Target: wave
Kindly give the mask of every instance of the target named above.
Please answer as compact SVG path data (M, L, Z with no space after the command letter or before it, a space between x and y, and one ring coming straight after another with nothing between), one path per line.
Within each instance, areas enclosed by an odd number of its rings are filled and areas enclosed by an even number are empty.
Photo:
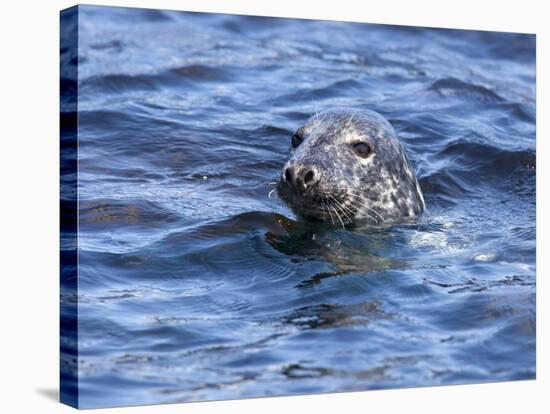
M150 229L154 230L159 228L159 226L174 225L181 219L178 215L167 210L159 205L147 200L90 199L79 201L79 223L81 227L81 231L102 231L119 227L126 229L129 227Z
M418 179L424 193L428 196L437 198L452 205L463 202L464 197L475 198L484 198L498 195L497 191L513 191L516 195L535 196L535 170L536 160L534 151L528 150L509 151L486 144L462 141L455 141L447 145L431 157L430 164L438 167L434 169L428 165L428 170Z
M344 96L349 96L353 98L357 98L357 91L361 90L364 86L357 79L341 79L330 83L328 85L304 88L287 93L279 95L274 98L269 98L267 102L271 105L288 105L289 102L295 102L320 100L330 98L334 98Z
M227 65L221 65L217 66L198 64L186 65L166 68L150 73L126 74L128 73L114 73L92 76L81 80L79 86L84 88L83 93L87 88L99 92L134 91L157 91L162 88L184 89L204 88L204 84L208 84L208 82L230 82L234 79L236 73L232 67Z
M432 83L428 89L428 90L433 91L444 97L450 97L448 96L463 98L470 100L473 100L496 103L505 101L502 97L492 90L484 86L467 82L451 77L449 78L445 78L439 79Z
M443 149L433 156L447 159L464 167L479 171L479 169L490 171L500 175L508 175L519 167L533 165L535 158L535 152L530 150L524 150L512 151L486 144L466 141L456 141L449 144Z

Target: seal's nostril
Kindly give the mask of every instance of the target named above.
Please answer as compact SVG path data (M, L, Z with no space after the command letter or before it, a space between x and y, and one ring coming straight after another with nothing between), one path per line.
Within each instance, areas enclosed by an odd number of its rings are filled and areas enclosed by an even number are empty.
M319 181L320 175L316 168L310 165L306 165L298 164L299 165L290 166L284 169L284 171L282 175L282 179L291 186L294 190L299 191L303 191L307 189L311 188L316 185Z
M304 184L307 185L311 184L314 180L315 176L314 172L311 170L310 170L305 174L304 179Z

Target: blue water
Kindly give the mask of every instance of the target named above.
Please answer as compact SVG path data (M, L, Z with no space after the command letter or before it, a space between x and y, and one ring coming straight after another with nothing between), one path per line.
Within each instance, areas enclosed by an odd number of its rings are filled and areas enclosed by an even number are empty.
M80 10L78 86L79 268L77 296L62 295L62 301L78 301L78 369L81 407L95 407L530 379L535 378L535 37L530 35L483 32L84 6ZM312 113L337 106L373 109L391 121L416 168L428 209L417 223L383 228L331 228L300 222L270 191L287 156L291 135Z

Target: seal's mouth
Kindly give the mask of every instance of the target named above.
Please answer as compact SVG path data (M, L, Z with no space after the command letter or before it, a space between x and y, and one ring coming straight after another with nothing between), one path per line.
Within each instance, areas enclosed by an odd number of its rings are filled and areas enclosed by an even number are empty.
M353 207L352 199L346 192L338 189L317 187L311 188L301 188L289 185L286 180L282 179L278 181L277 192L279 196L297 215L310 220L325 222L331 222L336 225L343 225L351 223L357 213L357 208Z

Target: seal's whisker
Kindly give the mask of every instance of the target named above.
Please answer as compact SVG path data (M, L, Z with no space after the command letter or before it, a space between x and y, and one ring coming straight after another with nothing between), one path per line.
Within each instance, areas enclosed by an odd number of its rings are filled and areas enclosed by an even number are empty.
M334 209L335 208L331 205L329 205L329 211L335 212ZM336 224L336 220L334 220L334 224Z
M360 211L366 214L371 218L378 223L384 222L385 221L383 216L373 208L367 205L367 204L356 198L351 198L347 201L349 201L350 205L352 205L356 208L360 209ZM361 208L366 208L378 216L376 218L371 215L366 211Z
M362 206L368 209L377 215L382 221L383 222L385 221L384 217L377 211L373 208L364 203L363 203L358 200L354 200ZM351 189L350 192L351 193L354 195L359 196L363 195L364 192L363 192L359 190Z
M327 202L326 198L323 198L323 202L325 206L326 207L331 219L331 221L333 225L335 224L334 220L330 207Z
M381 223L378 218L375 217L371 215L367 212L363 210L362 210L358 207L355 208L359 209L357 210L363 213L376 224L381 224Z
M269 182L268 185L273 186L275 186L279 183L275 181L271 181L273 182Z
M336 204L335 206L340 213L342 213L351 223L352 221L352 220L343 209L341 205L335 197L329 194L329 198L330 196ZM341 219L343 227L344 229L344 223Z
M355 214L349 207L344 204L340 202L336 201L340 207L342 212L344 213L351 223L353 221L351 217L347 216L349 215L345 213L344 209L346 209L351 215Z
M355 212L350 208L344 204L343 207L345 207L352 215L359 211L363 213L368 217L374 221L378 224L378 220L367 212L361 209L360 206L353 204L353 200L349 200L349 205L350 205L357 210Z
M345 229L345 225L344 222L341 217L339 213L338 214L338 209L336 205L334 205L332 206L335 214L336 214L342 225L342 228ZM329 196L334 200L336 200L330 194Z
M381 223L378 218L374 217L371 215L366 211L361 209L362 205L357 202L358 201L351 200L349 201L350 205L351 205L359 211L363 213L368 217L374 221L378 224L380 224Z
M342 225L342 229L345 229L345 225L344 222L338 212L335 206L333 206L335 214L339 217L338 218L340 221Z
M275 192L275 189L273 189L269 192L268 197L269 198L271 199L272 194Z

